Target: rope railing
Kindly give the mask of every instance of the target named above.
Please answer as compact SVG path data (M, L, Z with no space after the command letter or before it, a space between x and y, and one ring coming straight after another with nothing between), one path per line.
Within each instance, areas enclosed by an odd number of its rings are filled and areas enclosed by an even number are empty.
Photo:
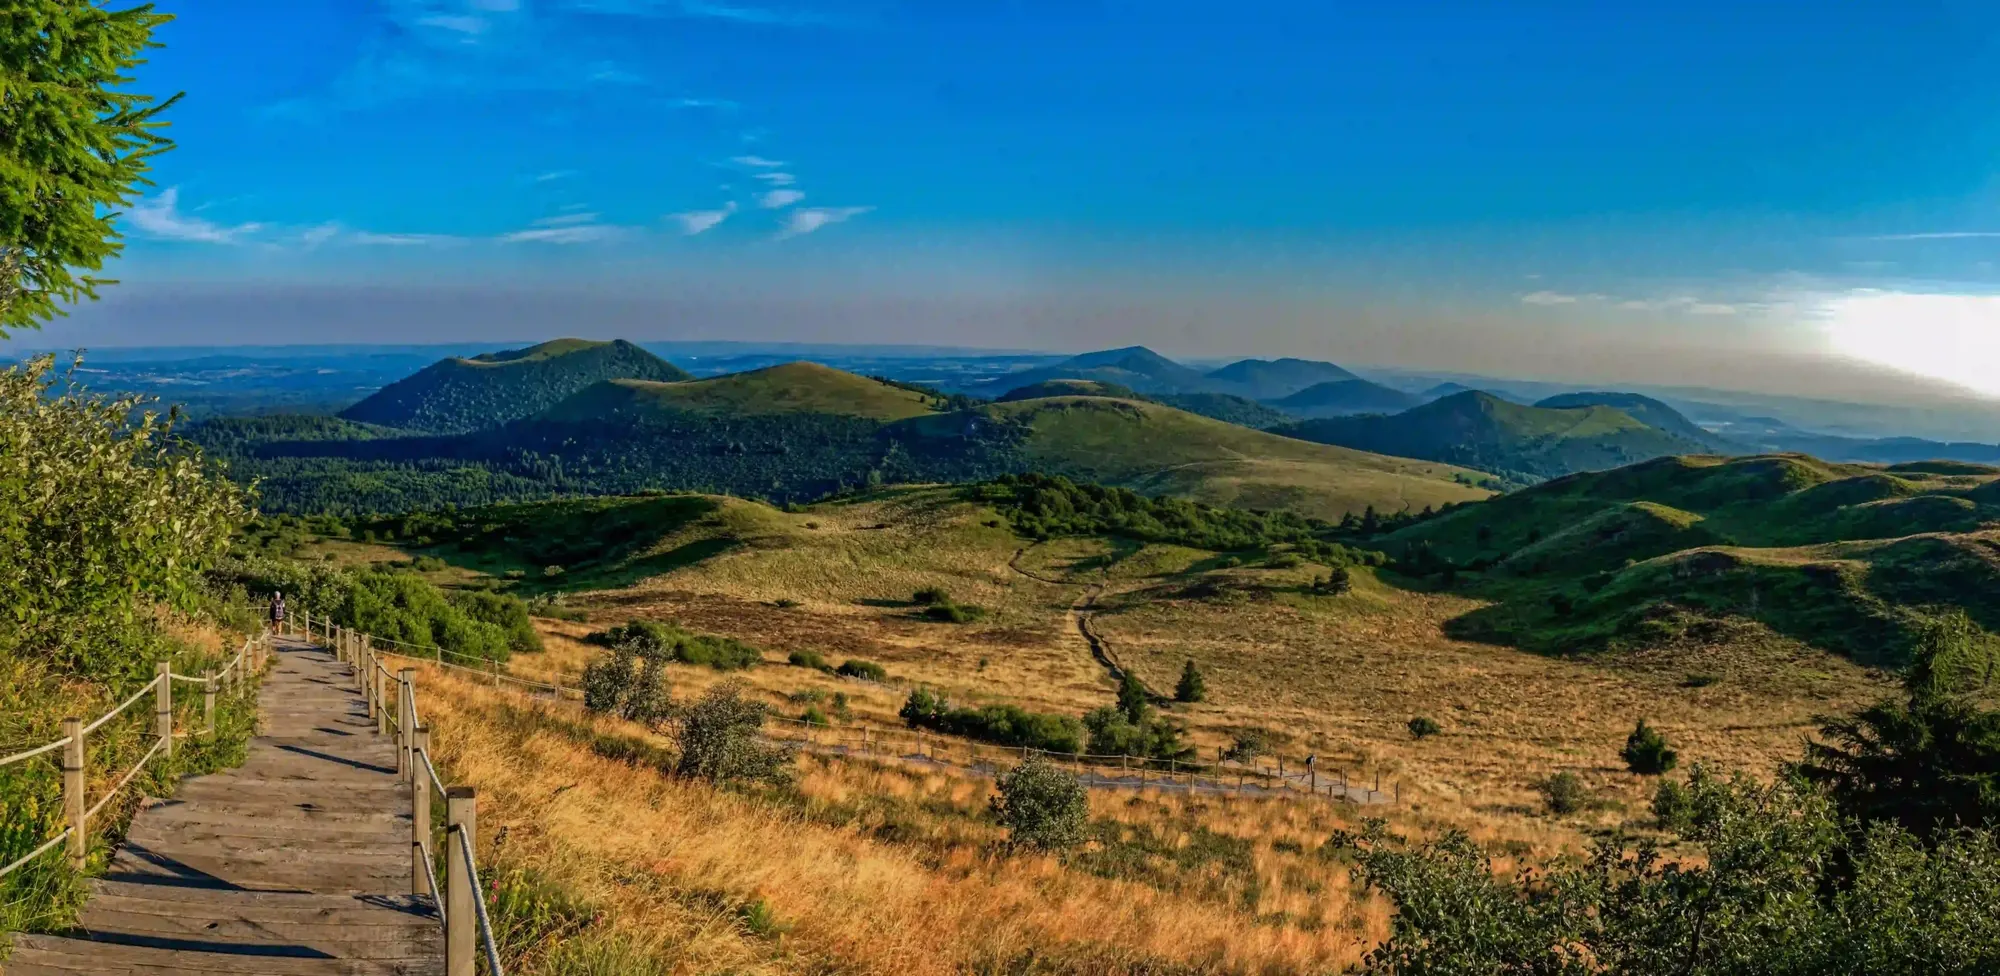
M248 672L261 672L270 650L270 631L246 639L238 653L223 669L199 676L174 673L169 662L159 662L154 677L125 700L87 724L79 718L63 719L63 734L59 739L0 758L0 768L61 750L60 766L63 779L64 829L28 853L0 869L1 878L58 848L66 846L71 869L82 870L88 853L90 824L138 775L156 756L172 757L174 740L192 735L192 730L175 731L173 683L196 683L204 686L204 734L214 734L217 684L243 685ZM150 694L155 696L154 743L95 804L89 804L86 795L86 755L89 736Z
M469 787L447 787L430 752L429 733L419 717L413 666L391 671L389 658L422 660L406 654L386 653L376 645L384 644L436 652L427 663L467 671L444 661L445 649L374 637L324 620L316 632L311 617L302 611L298 631L310 641L323 640L339 660L352 668L353 678L380 735L392 737L397 751L397 776L411 788L411 894L431 897L446 940L446 976L474 976L479 958L485 959L489 976L504 976L491 921L479 884L476 862L476 791ZM440 883L436 867L438 849L432 825L433 799L445 799L444 877ZM478 672L482 678L496 678L498 673Z

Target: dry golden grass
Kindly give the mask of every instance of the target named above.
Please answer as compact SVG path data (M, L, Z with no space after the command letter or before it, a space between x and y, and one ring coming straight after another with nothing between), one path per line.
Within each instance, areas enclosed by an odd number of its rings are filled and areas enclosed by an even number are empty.
M893 688L842 681L795 668L760 668L747 680L773 697L807 688L848 692L863 720L890 725L908 687L922 682L964 701L1011 701L1033 709L1075 714L1110 702L1114 688L1075 630L1073 608L1100 585L1092 623L1116 656L1155 689L1170 691L1184 661L1193 658L1208 676L1209 702L1176 708L1207 757L1248 726L1272 730L1292 764L1309 755L1361 782L1401 783L1422 811L1474 823L1493 816L1557 834L1644 822L1652 781L1626 773L1616 754L1640 717L1663 729L1687 761L1714 762L1765 773L1794 756L1817 715L1846 712L1887 692L1882 677L1749 624L1718 644L1667 648L1642 654L1563 659L1446 638L1445 623L1480 606L1466 598L1393 589L1360 572L1352 594L1319 597L1302 591L1314 569L1221 568L1213 555L1177 547L1065 539L1028 547L980 509L936 490L908 490L863 502L820 505L770 524L748 545L625 590L583 595L571 602L590 611L591 624L551 626L552 633L574 635L633 616L667 619L760 644L778 662L790 650L818 650L834 663L850 657L883 662L898 682ZM1562 769L1577 773L1610 804L1564 823L1551 822L1540 810L1534 783ZM953 626L922 621L903 601L916 588L936 585L993 611L983 623ZM516 663L525 674L576 675L589 649L554 639L547 658ZM1243 592L1195 600L1184 593L1190 569L1245 586ZM1442 722L1444 735L1413 742L1405 724L1418 715ZM1691 672L1722 677L1707 688L1681 687ZM698 672L676 680L692 688L710 680Z
M1119 845L1099 845L1069 861L1007 853L1001 832L981 814L991 786L982 780L873 762L801 759L796 790L754 795L728 792L601 756L587 745L589 735L646 736L627 724L545 712L507 692L434 671L424 675L424 697L437 751L452 779L480 789L482 835L506 839L485 855L498 865L529 867L605 907L604 926L673 972L937 974L994 971L1032 956L1053 972L1098 973L1150 972L1287 973L1339 971L1385 931L1385 907L1351 892L1345 866L1312 853L1334 828L1348 825L1338 805L1121 793L1093 795L1093 813L1110 831L1148 838L1153 847L1106 868L1090 860ZM746 908L760 902L775 916L775 927L746 923ZM1182 854L1199 841L1234 852L1220 860Z

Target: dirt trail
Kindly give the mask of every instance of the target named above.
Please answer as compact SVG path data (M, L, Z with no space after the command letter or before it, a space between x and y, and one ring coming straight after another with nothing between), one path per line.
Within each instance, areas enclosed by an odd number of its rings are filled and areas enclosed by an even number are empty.
M1069 586L1084 585L1084 591L1066 612L1071 626L1086 643L1095 659L1115 684L1122 684L1127 672L1118 661L1108 644L1096 631L1092 625L1096 602L1106 590L1107 584L1102 582L1079 584L1073 581L1038 575L1021 567L1019 561L1031 547L1025 547L1016 551L1009 561L1009 568L1022 576L1049 584ZM1146 688L1147 696L1157 702L1166 701L1164 697ZM1143 688L1147 687L1142 680L1133 675Z

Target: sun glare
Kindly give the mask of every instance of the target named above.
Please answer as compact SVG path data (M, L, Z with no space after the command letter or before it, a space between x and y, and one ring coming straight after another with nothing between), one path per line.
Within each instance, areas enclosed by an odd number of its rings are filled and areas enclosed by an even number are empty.
M1919 294L1870 290L1854 292L1826 302L1822 314L1828 340L1835 352L1869 363L1952 383L1992 396L2000 396L2000 295Z

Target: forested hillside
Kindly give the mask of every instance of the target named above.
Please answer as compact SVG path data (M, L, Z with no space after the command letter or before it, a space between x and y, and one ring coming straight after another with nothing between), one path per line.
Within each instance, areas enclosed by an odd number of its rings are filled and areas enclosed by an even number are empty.
M596 383L613 379L672 381L690 379L685 371L624 340L597 342L575 339L559 339L524 348L469 357L445 359L387 387L342 412L342 418L360 423L434 433L455 433L487 428L536 414Z

